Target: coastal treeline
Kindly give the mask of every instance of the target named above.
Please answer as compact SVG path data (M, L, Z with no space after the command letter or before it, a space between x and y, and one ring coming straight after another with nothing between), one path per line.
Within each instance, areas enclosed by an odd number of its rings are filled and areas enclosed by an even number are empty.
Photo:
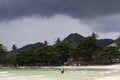
M66 65L71 65L71 62L80 62L82 66L83 65L87 65L102 64L108 64L119 63L120 61L120 36L119 38L115 40L116 46L102 46L98 44L97 38L97 34L93 33L93 34L87 37L83 37L78 41L80 42L75 43L71 41L64 41L59 38L57 39L53 45L49 45L47 41L44 41L44 45L42 47L38 48L32 47L28 49L22 50L17 50L17 48L15 44L12 46L12 51L8 53L6 51L6 47L1 44L0 45L0 63L1 65L17 66L57 66L65 64Z

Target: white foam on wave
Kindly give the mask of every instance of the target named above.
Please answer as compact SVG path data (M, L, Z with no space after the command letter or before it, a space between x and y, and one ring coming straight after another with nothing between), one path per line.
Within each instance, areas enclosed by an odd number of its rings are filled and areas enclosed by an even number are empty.
M112 76L110 77L102 77L104 78L94 79L97 80L120 80L120 76Z
M13 75L14 74L9 74L8 71L3 71L5 72L0 72L0 77L5 77Z
M41 78L45 76L43 75L33 75L28 77L41 77Z
M104 71L106 72L101 72L98 74L103 75L111 73L111 71Z
M0 72L0 74L7 74L9 72L7 71L3 71L5 72Z
M0 77L5 77L13 75L14 74L1 74Z
M32 75L30 76L12 76L4 77L0 77L0 80L54 80L46 77L43 76L45 75Z

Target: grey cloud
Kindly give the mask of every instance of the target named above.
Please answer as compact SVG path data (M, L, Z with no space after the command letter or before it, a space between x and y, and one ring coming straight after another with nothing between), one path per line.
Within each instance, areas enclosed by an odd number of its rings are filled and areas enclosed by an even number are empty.
M119 32L120 30L120 15L110 15L108 16L100 17L93 19L87 20L83 23L88 25L91 26L91 28L95 31L102 33L116 32Z
M120 8L118 7L120 7L119 3L120 5L120 0L0 0L0 19L1 21L14 19L23 17L27 17L31 16L38 15L45 17L49 17L54 15L55 14L63 14L71 16L76 18L80 18L83 19L96 17L101 16L113 14L119 14L120 12Z

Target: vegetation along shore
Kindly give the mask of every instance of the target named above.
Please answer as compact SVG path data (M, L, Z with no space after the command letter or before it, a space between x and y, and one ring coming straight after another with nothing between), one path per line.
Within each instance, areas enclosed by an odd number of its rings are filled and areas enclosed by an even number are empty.
M38 47L32 46L23 50L17 49L17 46L14 44L12 47L12 51L8 52L6 50L5 46L1 44L0 45L0 63L1 67L4 66L13 66L17 67L22 66L60 66L62 65L69 66L94 65L102 65L118 63L120 62L120 37L117 39L113 41L114 42L108 45L103 45L99 44L99 42L97 38L97 34L93 33L92 34L92 35L85 37L80 35L76 33L70 35L66 38L63 40L62 40L59 38L57 39L53 45L49 45L47 41L43 41L45 42L41 44L41 47Z

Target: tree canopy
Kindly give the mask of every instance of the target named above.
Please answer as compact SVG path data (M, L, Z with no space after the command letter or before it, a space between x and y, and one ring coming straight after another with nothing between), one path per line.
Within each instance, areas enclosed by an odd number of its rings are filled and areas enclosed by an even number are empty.
M34 47L34 46L24 50L17 50L17 46L14 44L13 43L12 49L13 49L10 53L6 53L6 51L5 47L1 44L0 45L0 64L12 65L17 66L15 65L24 66L41 66L46 65L44 66L50 65L48 66L57 65L63 65L68 62L72 59L72 61L79 61L82 63L80 64L88 62L94 64L101 64L98 62L106 63L104 64L109 63L120 62L120 52L118 47L114 47L102 46L98 44L97 38L97 34L93 33L89 36L85 37L81 37L78 43L73 43L75 42L68 40L70 41L64 41L59 38L57 38L57 39L53 45L49 45L47 41L45 41L42 47L38 48ZM118 45L119 45L120 39L119 41L120 38L119 38L116 40Z

